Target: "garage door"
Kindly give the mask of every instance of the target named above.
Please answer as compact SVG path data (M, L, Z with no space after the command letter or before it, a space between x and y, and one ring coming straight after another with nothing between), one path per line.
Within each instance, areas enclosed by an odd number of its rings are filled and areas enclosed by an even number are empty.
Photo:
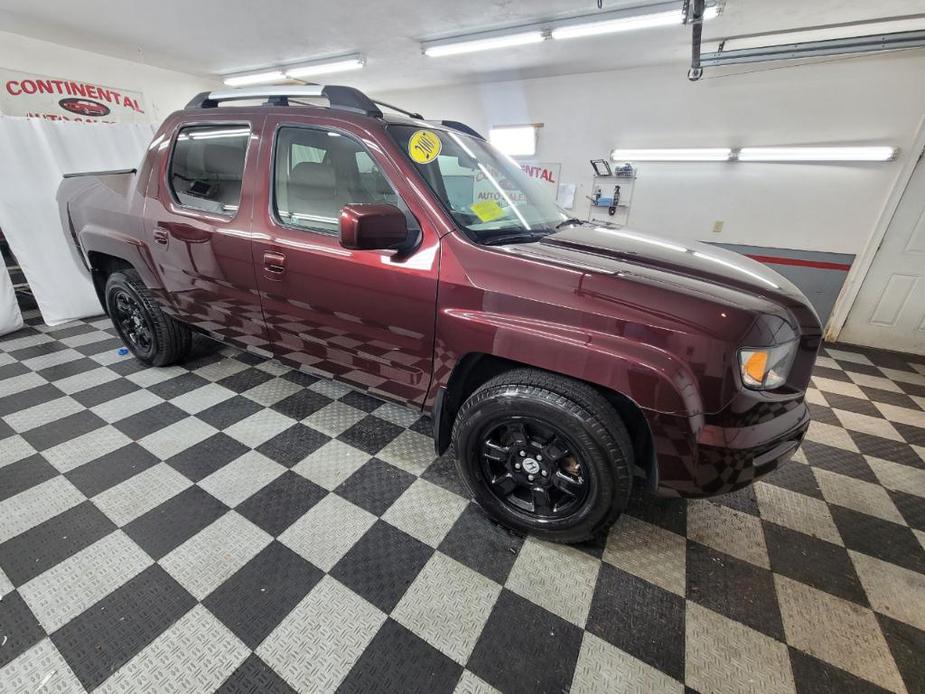
M925 355L925 159L920 158L850 314L844 328L839 336L840 341Z

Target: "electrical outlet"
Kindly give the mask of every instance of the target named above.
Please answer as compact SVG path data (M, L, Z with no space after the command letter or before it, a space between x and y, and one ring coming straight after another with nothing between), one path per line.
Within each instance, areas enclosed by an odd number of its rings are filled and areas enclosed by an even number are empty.
M724 220L716 220L713 224L712 229L713 233L722 233L724 226Z

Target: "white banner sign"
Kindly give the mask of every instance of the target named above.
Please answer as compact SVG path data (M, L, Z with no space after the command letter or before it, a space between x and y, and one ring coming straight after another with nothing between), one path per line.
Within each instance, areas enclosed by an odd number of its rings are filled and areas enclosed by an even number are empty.
M134 91L74 80L13 71L0 68L0 115L36 118L59 121L96 122L106 123L125 122L149 122L142 92Z
M521 163L520 165L525 174L539 184L545 189L549 191L550 196L554 199L558 197L559 181L561 167L561 163Z

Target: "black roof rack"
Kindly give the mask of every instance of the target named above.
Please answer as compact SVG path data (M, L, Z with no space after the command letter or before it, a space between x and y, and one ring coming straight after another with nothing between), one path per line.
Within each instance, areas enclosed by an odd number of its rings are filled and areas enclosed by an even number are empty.
M278 86L231 89L200 93L187 104L186 109L213 108L226 101L247 100L266 98L269 105L288 105L288 98L326 97L332 107L351 111L378 118L382 117L382 113L374 101L360 91L352 87L333 85L302 85L286 86Z
M361 91L353 87L333 85L280 85L274 86L235 88L201 93L197 95L187 104L186 109L197 109L216 108L221 102L247 100L266 99L266 104L272 106L288 106L290 98L322 97L327 99L332 108L346 110L377 118L383 117L380 106L399 112L413 119L424 120L421 115L389 104L371 99ZM447 120L427 121L483 139L482 135L470 127L458 121Z

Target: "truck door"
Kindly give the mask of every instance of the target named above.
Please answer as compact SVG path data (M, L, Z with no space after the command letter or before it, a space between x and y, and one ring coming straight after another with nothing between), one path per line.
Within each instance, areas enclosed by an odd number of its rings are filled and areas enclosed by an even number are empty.
M262 116L255 118L211 114L201 122L184 121L161 146L158 172L149 184L145 212L149 246L162 278L167 303L183 321L237 343L265 349L265 323L260 309L251 249L251 221L253 206L252 180L256 174Z
M258 267L258 284L270 342L278 355L330 376L335 376L392 399L415 403L423 403L431 374L436 303L439 238L420 202L401 187L409 185L391 158L360 127L333 117L318 125L287 123L284 117L268 116L264 137L274 140L262 149L260 166L267 174L267 184L255 200L255 262ZM393 251L350 251L339 244L339 213L344 204L375 202L392 203L404 211L411 227L420 231L421 241L414 251L400 256Z

